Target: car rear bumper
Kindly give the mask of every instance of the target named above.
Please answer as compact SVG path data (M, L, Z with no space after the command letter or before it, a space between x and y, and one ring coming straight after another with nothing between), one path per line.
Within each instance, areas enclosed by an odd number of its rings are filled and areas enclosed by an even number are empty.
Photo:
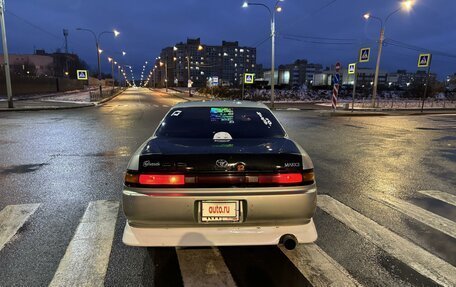
M130 226L139 228L184 227L214 227L283 226L304 225L310 222L316 208L316 187L315 184L309 186L254 188L238 188L228 189L216 188L194 189L164 189L157 191L156 189L134 188L125 187L123 194L123 209ZM200 222L199 205L201 201L233 201L233 200L241 202L241 221L237 223L204 223Z
M228 246L251 245L277 245L283 235L288 234L294 235L299 243L309 243L314 242L317 238L317 233L312 218L308 223L303 225L283 226L234 227L229 227L169 228L140 228L132 227L127 223L124 231L123 238L123 243L130 246L147 247L156 247L177 246L184 247L207 246Z

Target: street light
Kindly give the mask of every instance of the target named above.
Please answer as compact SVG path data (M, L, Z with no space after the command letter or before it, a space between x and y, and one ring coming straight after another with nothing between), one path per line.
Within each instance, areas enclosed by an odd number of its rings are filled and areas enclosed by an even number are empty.
M247 8L250 6L261 6L265 8L269 11L270 15L271 27L271 47L272 45L271 52L271 102L272 108L274 108L274 104L275 96L274 90L275 82L274 84L275 78L274 74L275 72L275 66L274 68L275 62L275 13L277 12L281 12L283 7L279 6L279 3L285 1L283 0L277 0L273 8L273 9L262 3L256 3L244 2L242 6L243 8Z
M99 84L100 98L102 95L101 74L100 57L100 54L104 51L100 49L100 44L99 46L101 36L105 34L112 34L116 37L120 34L117 30L109 31L104 31L99 33L97 37L96 33L93 30L84 28L78 28L75 30L81 31L85 31L90 33L94 36L96 47L97 52L97 56L98 76Z
M364 14L363 16L365 20L374 19L380 22L381 26L379 44L378 53L375 72L373 89L372 102L372 107L375 108L375 104L377 95L378 83L378 77L380 66L382 50L385 37L385 28L387 23L391 16L402 10L409 11L411 10L415 2L414 0L405 0L401 2L401 7L395 10L388 15L384 20L369 13Z

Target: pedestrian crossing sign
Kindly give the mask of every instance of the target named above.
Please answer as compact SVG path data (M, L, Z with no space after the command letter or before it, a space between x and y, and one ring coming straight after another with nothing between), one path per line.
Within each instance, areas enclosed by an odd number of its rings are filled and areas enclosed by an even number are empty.
M244 76L244 83L247 84L253 84L254 82L254 74L252 73L245 73Z
M427 53L429 54L420 54L419 56L418 63L418 67L429 67L431 58L431 54Z
M355 74L356 67L356 63L351 63L353 64L349 64L348 69L348 74Z
M370 54L370 48L362 48L361 50L360 48L359 61L360 62L369 62Z
M80 80L88 80L88 71L86 70L77 70L77 79Z

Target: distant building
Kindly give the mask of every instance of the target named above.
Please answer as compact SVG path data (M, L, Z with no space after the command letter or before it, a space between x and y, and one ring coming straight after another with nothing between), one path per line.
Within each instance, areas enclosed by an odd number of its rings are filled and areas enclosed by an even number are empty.
M313 76L317 73L321 73L323 68L321 64L308 63L308 61L304 59L298 59L293 64L279 65L279 75L278 81L279 85L285 85L290 87L298 87L313 82Z
M229 86L240 86L243 73L254 73L257 71L256 62L256 48L250 47L240 46L237 41L233 42L223 41L221 45L205 45L198 39L188 39L185 43L181 42L172 47L167 47L162 50L156 64L159 69L157 73L159 82L164 85L166 78L169 86L182 86L186 87L189 79L188 74L188 68L190 71L190 78L194 86L204 86L210 77L219 77L219 83ZM164 72L167 67L167 73Z
M48 54L43 50L36 50L34 54L9 54L9 58L11 73L14 76L26 76L49 77L63 77L76 78L76 70L79 69L85 68L78 56L75 54L55 52L57 53ZM0 62L4 62L3 55L0 55Z
M328 69L323 71L319 73L314 74L313 79L313 86L329 86L333 85L333 77L336 72L333 66L332 69ZM366 87L373 86L375 71L374 69L364 68L359 68L357 71L357 86ZM340 81L341 85L353 85L354 81L354 75L349 75L346 67L342 67L340 71ZM388 84L387 80L388 74L384 71L379 71L378 84L380 86L385 86Z
M53 57L49 55L27 54L9 54L8 57L10 66L11 76L54 76L54 61ZM4 64L4 58L3 53L0 57L0 62Z
M268 86L271 86L271 70L270 68L268 69L263 69L263 80L266 81ZM275 70L274 73L274 83L276 86L279 82L279 71Z

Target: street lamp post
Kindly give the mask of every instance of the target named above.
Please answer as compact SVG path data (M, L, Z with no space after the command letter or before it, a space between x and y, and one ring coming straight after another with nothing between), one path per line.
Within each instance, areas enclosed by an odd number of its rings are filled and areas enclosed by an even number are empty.
M12 92L11 82L10 69L8 52L7 45L6 30L5 26L4 9L4 4L5 6L4 0L0 0L0 21L2 37L2 42L4 57L5 76L8 101L8 108L12 108L14 107L13 103Z
M368 20L372 18L380 22L381 26L379 42L378 54L376 64L373 87L372 103L372 107L375 108L378 86L378 78L380 67L382 51L383 46L385 37L385 28L388 21L393 15L402 10L410 11L414 3L414 0L406 0L401 2L401 7L395 10L388 15L384 20L381 18L374 16L369 13L364 14L364 19Z
M111 77L113 81L113 89L114 87L114 59L110 57L108 57L108 60L111 64Z
M264 7L268 10L270 14L271 28L271 105L274 109L275 93L275 38L275 13L277 12L281 12L283 7L279 6L279 3L285 1L283 0L277 0L273 8L273 9L262 3L256 3L244 2L243 6L241 7L246 8L250 6L260 6Z
M75 30L89 32L94 36L97 52L97 60L98 74L99 86L100 98L102 95L101 74L100 57L100 56L103 51L100 48L100 44L99 46L101 36L104 34L109 34L113 33L116 38L120 33L116 30L110 31L104 31L98 34L98 37L96 34L93 30L89 29L82 28L78 28Z

